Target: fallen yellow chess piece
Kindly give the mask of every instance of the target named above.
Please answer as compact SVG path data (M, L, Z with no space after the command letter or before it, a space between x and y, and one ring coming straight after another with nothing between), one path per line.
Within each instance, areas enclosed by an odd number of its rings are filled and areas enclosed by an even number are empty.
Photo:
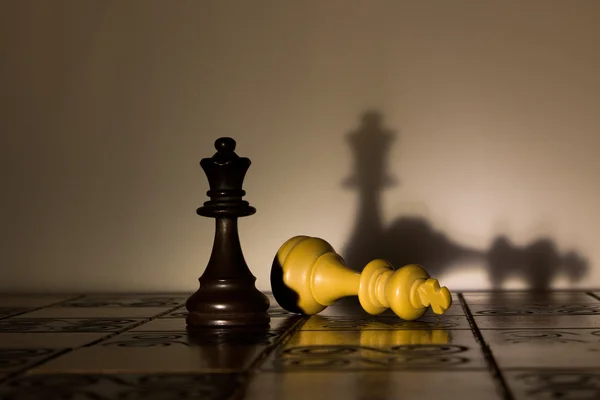
M389 308L398 316L405 320L415 320L424 314L430 306L434 314L442 314L452 305L452 298L449 290L445 287L441 287L436 279L430 277L423 267L414 264L406 265L396 270L389 262L380 259L374 260L367 264L361 273L355 272L346 266L341 256L335 252L331 245L322 239L305 236L296 236L285 242L276 253L271 272L271 283L273 295L280 306L288 311L310 315L317 314L343 297L357 296L362 307L368 313L374 315L380 314Z

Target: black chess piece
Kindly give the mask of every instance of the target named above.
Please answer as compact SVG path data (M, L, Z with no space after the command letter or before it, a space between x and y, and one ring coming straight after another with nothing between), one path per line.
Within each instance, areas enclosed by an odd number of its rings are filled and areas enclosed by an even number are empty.
M211 199L196 211L199 216L216 218L216 229L212 252L204 274L199 278L200 288L186 301L186 307L189 312L187 319L188 328L201 327L216 327L223 328L268 325L270 321L267 311L270 305L269 299L255 287L256 278L252 274L244 258L238 232L238 218L253 215L257 210L241 198L247 193L242 188L243 181L251 162L248 158L240 157L235 153L235 139L225 137L216 140L215 147L217 151L212 158L203 158L200 163L208 178L210 189L207 194Z

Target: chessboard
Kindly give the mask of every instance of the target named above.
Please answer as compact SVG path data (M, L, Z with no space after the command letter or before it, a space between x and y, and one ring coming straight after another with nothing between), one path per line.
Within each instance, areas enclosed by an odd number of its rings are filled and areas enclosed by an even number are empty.
M600 399L600 292L556 292L541 294L522 292L453 292L453 305L442 315L427 314L414 321L405 321L389 313L371 316L350 305L331 306L321 313L309 317L290 313L281 308L270 294L270 324L264 328L186 330L186 300L190 293L127 295L0 295L0 399L209 399L295 400L471 399Z

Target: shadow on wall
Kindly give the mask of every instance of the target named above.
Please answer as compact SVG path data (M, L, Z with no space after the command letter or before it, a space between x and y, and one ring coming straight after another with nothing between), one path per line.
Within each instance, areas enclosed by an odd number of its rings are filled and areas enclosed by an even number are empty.
M370 261L377 258L386 259L396 267L408 264L422 264L435 279L462 264L474 262L487 266L487 274L493 289L501 289L508 278L521 278L530 290L542 291L551 288L552 282L559 276L565 276L573 283L583 279L588 267L582 256L574 252L560 254L554 241L549 238L540 238L523 247L514 245L506 236L495 238L488 251L465 247L435 229L431 222L419 217L400 217L387 226L383 224L381 214L381 194L383 190L396 184L393 178L387 175L387 153L396 136L394 132L384 129L382 115L373 111L363 114L361 127L348 136L355 158L355 173L344 185L358 191L359 205L354 229L346 248L342 254L349 268L359 271Z

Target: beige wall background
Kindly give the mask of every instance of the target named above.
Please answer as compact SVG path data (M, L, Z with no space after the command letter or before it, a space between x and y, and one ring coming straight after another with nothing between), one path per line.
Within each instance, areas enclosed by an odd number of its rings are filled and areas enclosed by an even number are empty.
M461 246L486 252L498 235L506 235L517 248L543 237L550 238L560 253L575 251L589 263L585 278L573 283L560 276L552 282L555 287L580 288L600 287L600 158L600 2L595 0L555 1L549 0L301 1L3 1L0 22L2 54L1 88L2 138L2 209L0 291L194 291L211 251L214 223L194 213L206 199L207 181L197 162L212 155L214 139L230 135L238 141L238 153L254 161L245 181L246 198L259 212L240 221L242 247L260 289L268 290L271 259L283 241L296 234L318 235L345 252L354 230L359 205L357 192L341 185L353 173L356 160L345 135L358 128L363 111L378 109L397 136L388 153L387 171L399 184L382 192L379 200L385 225L401 217L424 218L437 231ZM439 278L453 290L490 288L488 267L481 259L447 266ZM518 274L527 266L506 265L517 273L505 287L525 287Z

